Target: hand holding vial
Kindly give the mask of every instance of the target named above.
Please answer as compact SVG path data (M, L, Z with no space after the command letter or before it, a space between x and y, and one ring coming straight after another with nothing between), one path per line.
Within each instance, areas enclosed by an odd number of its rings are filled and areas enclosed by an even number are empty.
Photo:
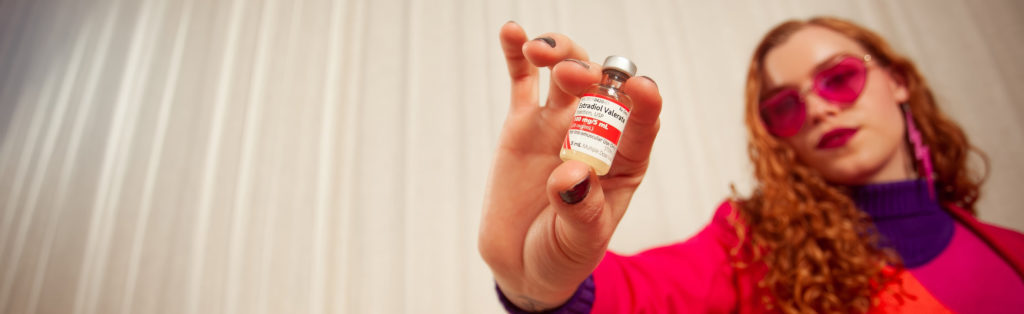
M510 21L501 27L500 39L511 80L511 104L501 132L495 158L487 186L478 245L481 255L490 267L500 288L512 303L526 310L542 310L554 308L565 302L596 267L605 253L611 235L624 214L631 198L647 170L651 148L660 124L661 97L654 81L648 78L627 76L624 82L616 83L632 102L632 108L628 108L628 128L622 129L612 165L602 177L587 163L571 159L563 162L559 157L583 95L602 80L602 65L590 61L586 51L562 34L546 33L531 41L519 24ZM549 92L542 107L539 98L539 67L548 67L551 71Z

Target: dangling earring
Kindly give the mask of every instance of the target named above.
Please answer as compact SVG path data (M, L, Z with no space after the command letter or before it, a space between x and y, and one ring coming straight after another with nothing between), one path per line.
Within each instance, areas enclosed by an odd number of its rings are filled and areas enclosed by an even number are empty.
M902 103L901 106L904 112L906 120L907 134L914 148L914 155L920 164L927 182L931 198L936 200L936 196L933 177L932 175L933 171L932 161L930 157L930 152L928 146L924 144L921 134L915 126L910 107L908 103Z

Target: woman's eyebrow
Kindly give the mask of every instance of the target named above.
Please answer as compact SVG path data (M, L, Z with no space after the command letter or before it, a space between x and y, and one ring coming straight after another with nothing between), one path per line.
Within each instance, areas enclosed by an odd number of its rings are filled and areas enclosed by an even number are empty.
M810 74L813 75L836 63L835 61L840 58L844 56L851 56L856 54L846 52L836 52L828 57L818 64L813 68Z
M774 96L774 95L783 90L790 88L795 88L791 85L780 85L775 87L774 87L763 92L759 94L759 101L763 101L770 97Z

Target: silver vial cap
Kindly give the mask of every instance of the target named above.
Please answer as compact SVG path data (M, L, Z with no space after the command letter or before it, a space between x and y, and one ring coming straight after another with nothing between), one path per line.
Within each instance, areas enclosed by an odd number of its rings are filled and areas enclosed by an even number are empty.
M634 76L637 70L637 68L635 64L627 58L613 55L614 56L608 56L604 62L603 69L613 69L618 70L626 74L630 77Z

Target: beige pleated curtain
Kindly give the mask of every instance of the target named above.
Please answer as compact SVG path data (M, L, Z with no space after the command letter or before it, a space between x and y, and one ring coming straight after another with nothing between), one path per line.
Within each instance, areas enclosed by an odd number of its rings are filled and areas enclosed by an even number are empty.
M974 1L482 1L84 0L0 0L0 296L1 313L498 313L491 275L476 252L477 227L489 165L507 105L508 82L496 34L503 22L516 19L533 36L547 30L565 33L578 41L598 62L610 53L629 56L660 85L665 101L662 126L647 177L611 244L613 249L628 252L684 239L704 226L718 202L728 196L730 182L747 194L752 185L741 114L742 86L749 55L762 33L787 18L825 14L854 19L880 32L920 65L946 110L962 124L975 144L990 154L992 170L979 207L982 219L1024 230L1020 188L1024 183L1024 2L1010 0Z

